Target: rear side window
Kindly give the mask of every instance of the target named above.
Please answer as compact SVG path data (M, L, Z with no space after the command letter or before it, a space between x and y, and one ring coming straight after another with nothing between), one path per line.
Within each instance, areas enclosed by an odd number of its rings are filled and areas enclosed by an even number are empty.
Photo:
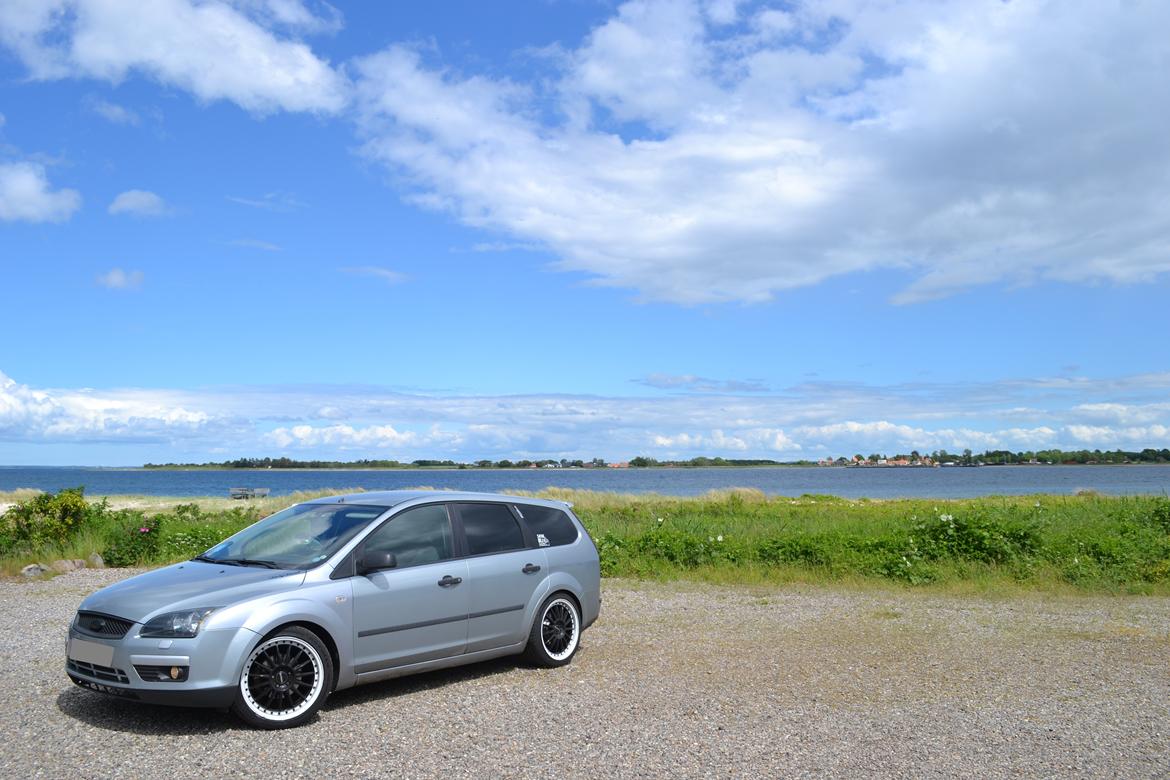
M498 504L460 504L459 510L468 547L468 555L475 555L521 549L526 547L521 529L510 511L506 506Z
M524 505L518 505L517 508L527 524L537 536L537 540L540 546L555 546L573 543L578 537L578 530L566 513L561 510L542 506ZM546 545L543 540L548 540Z

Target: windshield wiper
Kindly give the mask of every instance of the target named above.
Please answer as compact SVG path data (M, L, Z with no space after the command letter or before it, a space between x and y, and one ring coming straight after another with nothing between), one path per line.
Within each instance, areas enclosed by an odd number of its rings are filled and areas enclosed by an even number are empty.
M250 565L261 566L273 569L281 569L283 567L273 561L256 559L240 558L227 558L223 559L219 559L215 562L244 566Z
M213 558L203 554L195 556L192 560L206 562L216 564L223 562L219 559Z

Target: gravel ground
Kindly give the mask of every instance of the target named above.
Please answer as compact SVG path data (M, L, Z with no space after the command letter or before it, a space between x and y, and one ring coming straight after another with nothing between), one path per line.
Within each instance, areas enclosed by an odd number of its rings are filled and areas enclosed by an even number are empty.
M582 776L596 777L741 776L1170 777L1170 598L1041 598L998 600L916 594L792 588L765 590L605 581L602 619L585 634L575 662L559 670L533 670L505 660L358 687L332 696L317 720L299 729L270 733L248 730L227 713L130 704L75 688L62 671L65 629L81 597L128 574L118 570L86 570L39 582L0 581L0 777L105 777L277 776L409 777Z

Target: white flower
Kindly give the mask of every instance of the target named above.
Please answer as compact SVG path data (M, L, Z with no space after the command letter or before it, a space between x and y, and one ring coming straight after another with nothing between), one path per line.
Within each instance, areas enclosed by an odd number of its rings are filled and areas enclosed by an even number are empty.
M947 514L942 514L939 519L944 522L948 522L948 523L953 521L953 515Z
M709 535L709 542L713 542L715 541L714 537L710 537Z
M718 535L716 540L719 542L723 542L724 539L722 535Z
M664 519L660 517L656 519L658 523L661 524L664 522Z

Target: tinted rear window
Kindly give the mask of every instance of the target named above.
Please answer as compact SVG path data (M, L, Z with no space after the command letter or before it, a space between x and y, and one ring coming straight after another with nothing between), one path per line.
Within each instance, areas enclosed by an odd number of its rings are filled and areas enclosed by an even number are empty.
M461 504L459 508L468 547L468 554L475 555L525 548L525 545L521 529L507 506L496 504Z
M518 510L528 525L537 536L539 544L541 535L547 540L549 546L554 546L572 543L578 538L578 530L564 511L547 507L527 505L518 505Z

